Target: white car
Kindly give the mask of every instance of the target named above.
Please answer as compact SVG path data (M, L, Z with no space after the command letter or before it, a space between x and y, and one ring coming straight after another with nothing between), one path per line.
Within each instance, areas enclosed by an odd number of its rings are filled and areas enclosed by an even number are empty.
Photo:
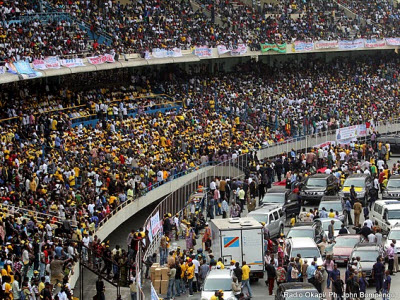
M310 265L313 260L315 256L317 259L317 266L322 266L323 262L321 254L319 249L317 245L312 238L307 237L303 238L294 238L288 240L287 251L288 256L289 260L293 257L294 259L300 253L302 260L308 260Z
M396 243L397 253L400 254L400 225L395 225L389 232L387 236L386 241L384 245L384 249L385 251L389 248L391 243L392 243L392 240L396 240Z
M236 300L236 299L232 290L232 284L233 280L230 269L212 269L207 276L204 283L201 294L201 300L210 300L213 295L214 295L217 290L222 290L224 294L224 299L229 300Z
M341 228L341 226L343 223L339 219L327 218L323 218L321 219L317 219L313 222L316 223L320 223L325 237L328 238L328 228L331 223L332 219L334 222L334 237L337 237ZM347 232L348 234L349 232L346 228Z

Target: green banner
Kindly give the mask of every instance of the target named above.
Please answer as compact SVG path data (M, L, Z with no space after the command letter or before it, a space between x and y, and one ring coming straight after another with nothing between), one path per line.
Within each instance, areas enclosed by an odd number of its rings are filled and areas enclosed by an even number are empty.
M286 43L282 44L271 44L267 43L261 44L260 42L261 52L263 52L264 53L270 51L274 51L280 53L286 53Z

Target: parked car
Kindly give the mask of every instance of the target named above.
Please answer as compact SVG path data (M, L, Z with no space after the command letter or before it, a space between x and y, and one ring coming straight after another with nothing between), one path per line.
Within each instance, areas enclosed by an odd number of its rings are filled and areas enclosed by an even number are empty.
M247 216L253 218L260 223L263 222L267 225L271 238L279 236L280 234L284 232L285 221L286 219L282 207L278 204L269 204L261 207L247 214Z
M336 196L323 196L319 205L319 206L318 210L321 211L323 207L329 213L331 209L335 212L337 211L339 214L339 220L341 220L346 226L347 224L347 217L345 208L345 204L343 200L339 195L334 195Z
M332 244L326 248L326 253L331 255L336 264L342 263L346 264L349 260L351 254L355 245L363 241L363 237L358 234L346 234L342 235L338 235Z
M201 294L201 300L210 300L215 293L215 291L222 290L224 293L224 299L236 299L232 290L232 285L233 279L231 273L229 269L212 269L208 274L205 279Z
M321 243L324 234L322 228L320 224L314 224L311 222L303 222L295 224L295 226L290 229L287 235L288 240L290 237L291 239L296 238L310 238L317 243Z
M317 260L317 266L321 266L323 263L322 257L319 249L317 245L313 239L309 237L304 238L294 238L288 239L287 249L287 255L289 260L296 257L299 253L303 260L307 260L311 263L316 256Z
M324 195L335 195L338 191L338 185L337 178L332 174L315 174L305 179L304 183L301 188L300 194L301 198L304 202L319 202Z
M361 258L361 265L363 272L366 272L366 276L368 280L371 280L372 269L374 264L376 263L378 255L383 257L384 254L382 246L375 243L360 243L356 245L355 246L350 257L350 261L354 256L354 258L359 257Z
M395 226L400 223L400 202L396 200L380 200L375 202L371 210L370 214L373 221L378 223L381 228L383 233L387 233Z
M344 183L341 191L339 194L342 198L346 199L350 199L350 189L353 184L354 188L357 195L357 199L365 206L367 203L369 192L372 187L373 189L373 178L368 174L360 173L362 174L352 174L347 177Z
M383 193L382 196L383 199L393 199L400 200L400 175L392 175L388 181L386 188Z
M321 224L318 226L321 226L323 231L324 237L328 238L328 232L329 224L330 226L332 219L334 222L334 237L338 236L339 234L339 230L341 229L341 225L343 224L339 219L329 218L319 218L321 219L316 219L314 222L315 225L313 226L316 226L316 224ZM350 232L346 229L348 233Z
M320 295L313 284L304 282L290 282L288 283L283 283L278 286L275 297L275 300L281 300L292 299L297 300L316 299L320 299Z
M384 250L387 250L392 242L392 240L396 240L396 242L399 241L400 239L400 224L398 224L391 228L387 236L384 246ZM396 243L397 253L400 254L400 248L398 244Z
M280 186L276 186L268 190L264 196L259 203L260 206L267 204L277 204L281 205L286 217L294 216L300 213L300 207L296 199L295 200L296 196L291 194L290 190L288 190L284 187Z

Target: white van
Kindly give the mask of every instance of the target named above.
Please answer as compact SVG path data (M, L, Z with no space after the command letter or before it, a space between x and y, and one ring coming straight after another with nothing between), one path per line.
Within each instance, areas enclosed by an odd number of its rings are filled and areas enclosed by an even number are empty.
M281 205L274 204L266 204L259 208L247 214L247 216L253 218L259 222L265 222L269 231L270 237L276 237L283 233L284 233L284 229L285 223L286 218Z
M384 233L388 233L392 227L393 227L397 224L400 224L400 201L396 200L380 200L375 202L372 208L371 213L371 217L372 221L376 221L381 228Z
M319 248L315 242L312 238L307 237L305 238L299 238L289 239L287 247L287 253L289 260L293 257L296 258L299 253L304 262L306 258L310 265L313 260L315 256L317 259L316 265L321 266L323 262Z

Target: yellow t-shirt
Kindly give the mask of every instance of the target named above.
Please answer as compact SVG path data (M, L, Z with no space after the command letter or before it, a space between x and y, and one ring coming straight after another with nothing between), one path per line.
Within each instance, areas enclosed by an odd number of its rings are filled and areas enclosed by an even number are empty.
M194 277L195 270L195 266L193 264L192 266L188 266L187 269L187 278L189 279L193 279Z
M242 280L248 280L249 278L250 273L250 269L248 265L244 265L242 268Z
M216 267L220 266L220 269L224 269L224 264L222 262L218 261L216 265L218 266Z
M330 212L328 215L329 218L334 218L335 217L335 213L334 212Z

